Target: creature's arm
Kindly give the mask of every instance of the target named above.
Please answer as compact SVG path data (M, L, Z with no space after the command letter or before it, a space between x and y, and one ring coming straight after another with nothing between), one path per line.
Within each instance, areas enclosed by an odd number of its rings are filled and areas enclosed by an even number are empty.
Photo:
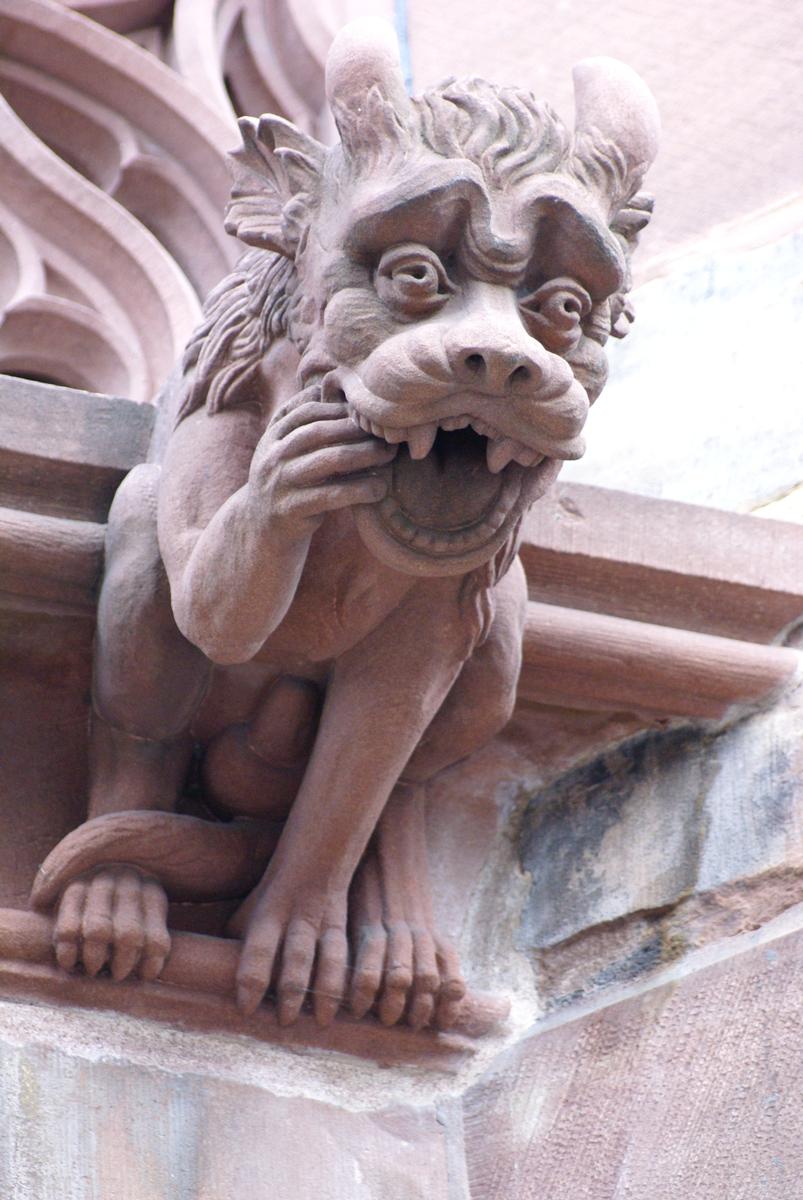
M257 409L226 410L211 417L200 411L186 418L176 429L166 453L159 506L159 538L170 582L174 614L181 632L215 662L226 663L249 661L282 620L295 594L313 534L329 511L383 498L388 483L377 471L391 460L396 449L365 434L349 419L344 403L322 403L310 388L264 429Z
M287 1024L296 1018L311 980L319 1020L330 1020L343 992L346 964L346 899L351 879L390 794L411 755L457 677L473 645L473 630L460 619L458 604L459 580L428 581L413 589L381 625L337 661L328 686L318 734L304 780L264 878L236 914L230 930L246 937L238 974L238 1002L245 1011L254 1011L275 976L280 1021Z

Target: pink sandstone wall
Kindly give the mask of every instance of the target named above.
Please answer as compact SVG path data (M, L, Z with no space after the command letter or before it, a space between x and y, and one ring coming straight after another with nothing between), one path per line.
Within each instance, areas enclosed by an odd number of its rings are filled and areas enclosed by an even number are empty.
M637 267L641 279L650 273L650 262L705 237L717 224L744 219L799 195L803 184L803 91L800 87L803 53L800 5L780 0L720 0L705 4L678 3L674 0L595 0L594 4L549 3L544 0L507 0L493 5L446 0L410 0L410 40L415 88L427 87L445 75L481 74L503 83L526 83L551 102L565 119L571 120L571 66L583 57L602 54L620 58L641 73L656 97L662 115L663 133L660 155L650 175L650 188L658 198L657 217L644 240L646 251Z

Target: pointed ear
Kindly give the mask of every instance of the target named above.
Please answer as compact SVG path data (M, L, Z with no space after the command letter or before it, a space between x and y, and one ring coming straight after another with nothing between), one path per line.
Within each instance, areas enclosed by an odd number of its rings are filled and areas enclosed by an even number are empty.
M402 148L409 143L412 120L412 106L406 91L395 30L388 22L380 18L363 17L344 26L337 34L330 48L326 65L326 91L347 160L353 164L390 159L396 148Z
M230 155L233 183L225 220L225 230L249 245L268 250L293 258L317 200L326 151L320 143L280 117L266 115L259 118L241 118L238 122L244 144Z
M595 190L613 215L640 187L644 177L657 152L660 124L657 107L649 89L635 71L615 59L599 57L583 60L574 67L576 123L572 158L574 172Z

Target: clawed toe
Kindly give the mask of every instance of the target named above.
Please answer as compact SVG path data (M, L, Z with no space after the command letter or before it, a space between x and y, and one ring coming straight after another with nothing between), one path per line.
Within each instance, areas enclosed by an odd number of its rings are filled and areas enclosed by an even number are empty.
M87 974L94 977L107 967L113 979L118 982L137 974L146 981L156 979L161 972L170 949L170 939L167 927L167 898L161 886L155 880L145 879L134 869L120 867L99 869L91 878L76 880L66 888L60 903L54 930L54 951L59 966L68 971L81 964Z
M415 1030L430 1027L445 1029L454 1024L465 990L456 953L448 944L437 941L428 931L414 928L403 922L395 923L386 931L382 926L370 925L362 929L358 935L349 995L349 1007L353 1016L361 1018L373 1009L382 1024L389 1027L404 1021Z

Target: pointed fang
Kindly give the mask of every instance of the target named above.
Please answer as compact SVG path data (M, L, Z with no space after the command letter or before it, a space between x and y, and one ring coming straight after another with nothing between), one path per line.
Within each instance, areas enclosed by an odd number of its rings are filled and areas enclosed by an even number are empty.
M426 425L420 426L409 429L408 434L408 444L411 458L419 460L425 458L429 453L434 443L437 432L437 425L433 423Z
M511 439L504 439L497 442L488 441L486 455L488 468L491 473L497 474L503 470L515 456L520 444Z

